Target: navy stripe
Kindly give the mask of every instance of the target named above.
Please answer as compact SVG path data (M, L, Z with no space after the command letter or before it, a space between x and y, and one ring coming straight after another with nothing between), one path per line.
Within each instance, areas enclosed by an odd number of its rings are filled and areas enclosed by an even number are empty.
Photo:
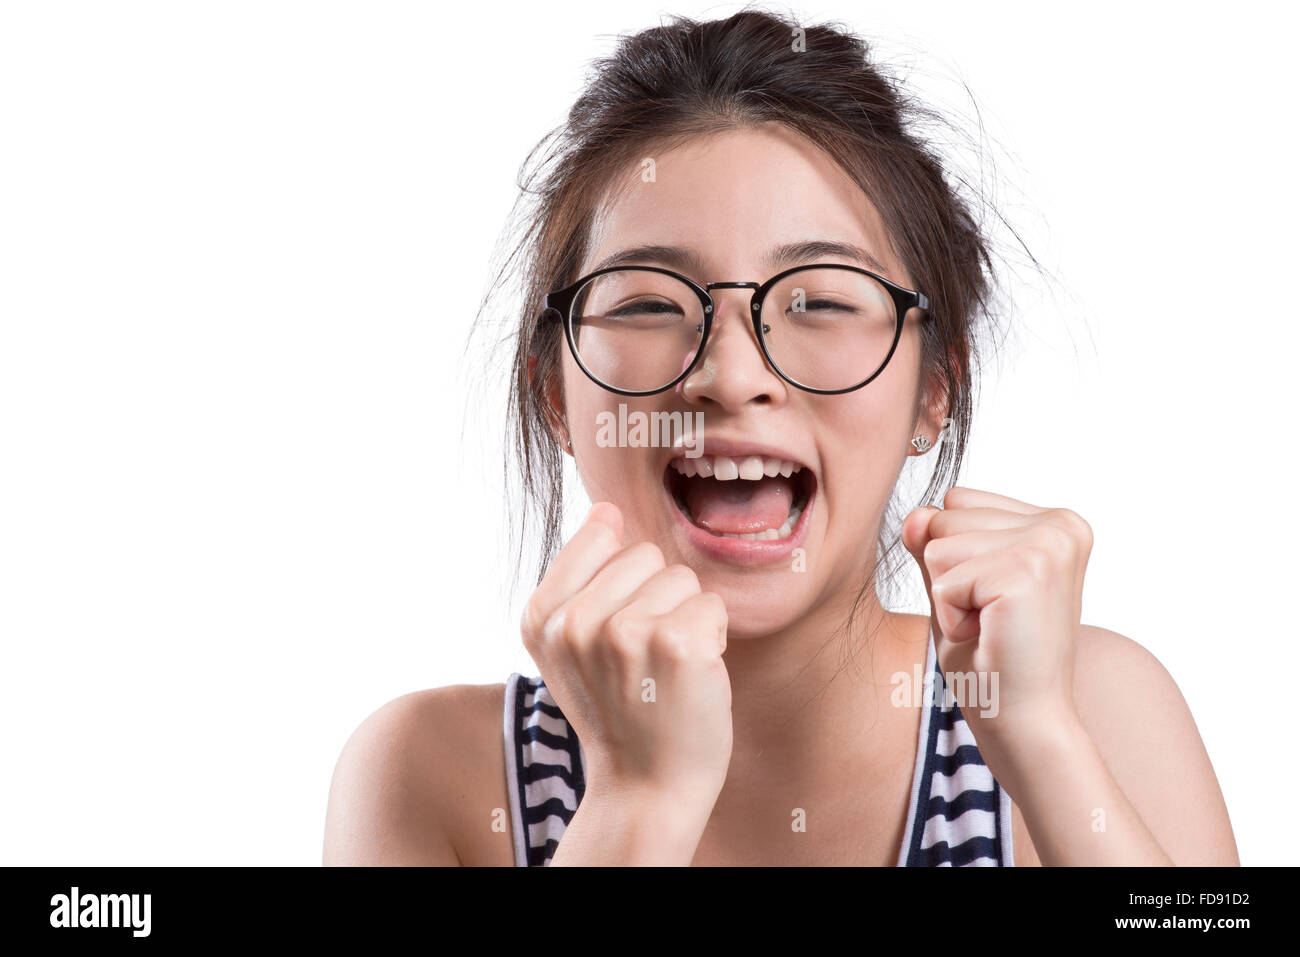
M941 729L944 730L952 731L956 723L961 717L956 706L950 711L946 711L940 706L936 706L934 717L938 722Z
M567 825L574 812L567 807L559 797L551 797L538 804L527 807L524 812L524 824L533 824L538 823L553 815L557 816Z
M569 749L570 738L555 734L544 729L537 725L529 725L519 728L519 736L524 740L541 744L558 751L565 751Z
M575 730L569 725L570 754L574 780L573 785L576 795L576 800L580 803L585 793L585 771L580 750L580 743Z
M528 856L527 867L541 867L546 865L558 848L558 842L554 839L548 839L543 846L528 848Z
M905 862L905 866L926 866L928 862L921 852L921 843L924 833L927 817L924 811L930 804L938 735L944 716L940 705L942 682L941 676L935 683L935 702L930 707L929 721L923 768L919 791L916 797L916 807L913 821L910 845ZM940 673L936 656L936 672Z
M951 755L935 754L932 766L934 772L950 776L963 766L972 765L984 765L977 746L973 744L964 744L957 747Z
M560 719L564 718L562 711L556 706L545 702L536 697L537 693L540 689L545 687L544 683L539 682L533 689L535 699L532 708L533 711L538 711L553 718Z
M941 866L947 862L954 867L962 867L981 857L998 859L998 853L993 838L985 836L975 836L955 846L951 846L945 841L941 841L919 853L918 866Z
M995 816L994 817L994 838L996 846L996 857L1000 866L1008 866L1002 857L1003 848L1002 833L1002 825L1000 813L1000 787L995 778L993 791Z
M931 798L927 807L927 819L938 816L950 821L969 810L997 811L997 794L993 791L987 791L976 789L969 789L960 793L951 801L946 801L942 796L936 795Z
M536 699L530 711L539 712L555 719L563 719L564 715L558 707Z
M576 791L577 776L571 773L570 770L560 765L534 763L518 772L528 785L547 778L558 777L569 787Z

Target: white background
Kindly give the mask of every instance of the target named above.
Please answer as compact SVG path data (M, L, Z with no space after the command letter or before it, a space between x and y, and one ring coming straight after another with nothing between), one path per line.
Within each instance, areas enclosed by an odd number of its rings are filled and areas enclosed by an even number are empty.
M655 24L663 12L721 17L737 6L609 2L485 4L466 12L435 3L7 3L0 10L0 858L6 865L318 864L329 776L346 737L375 707L410 690L455 683L494 683L532 667L517 638L519 600L503 601L505 517L499 484L502 379L468 376L462 350L527 150L568 111L590 58L609 52L615 34ZM1083 620L1124 633L1155 652L1186 695L1219 775L1245 864L1291 863L1298 842L1276 807L1298 793L1292 734L1296 671L1293 368L1297 353L1294 35L1271 4L1091 4L1086 13L1034 5L853 1L798 9L806 23L836 18L860 30L930 103L973 114L961 82L972 89L1003 184L998 197L1057 285L1025 271L1009 350L989 374L963 484L1079 511L1095 529Z

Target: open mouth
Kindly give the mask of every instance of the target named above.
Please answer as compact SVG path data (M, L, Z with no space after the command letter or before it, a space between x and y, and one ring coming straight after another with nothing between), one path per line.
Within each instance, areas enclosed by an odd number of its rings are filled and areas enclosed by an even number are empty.
M696 458L674 457L665 469L664 484L677 507L691 524L717 537L774 541L788 538L796 527L816 485L812 470L797 462L759 455L739 456L703 455Z

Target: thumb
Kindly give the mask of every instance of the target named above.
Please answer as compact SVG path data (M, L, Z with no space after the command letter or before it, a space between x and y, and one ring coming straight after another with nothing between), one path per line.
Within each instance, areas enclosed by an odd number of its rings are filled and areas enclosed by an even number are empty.
M929 571L924 560L924 548L930 540L929 526L933 517L941 511L937 506L924 506L911 512L904 521L902 527L902 542L919 566L924 584L926 598L930 608L931 628L937 642L941 638L943 633L940 627L931 590L931 581Z

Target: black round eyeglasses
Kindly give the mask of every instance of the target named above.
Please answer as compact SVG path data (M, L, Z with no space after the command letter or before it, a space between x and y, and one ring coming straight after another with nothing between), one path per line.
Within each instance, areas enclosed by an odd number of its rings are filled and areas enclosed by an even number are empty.
M929 319L929 299L922 293L904 288L860 267L841 264L815 264L793 267L764 282L718 282L701 285L671 270L650 266L617 266L595 271L546 296L539 322L561 322L574 360L591 381L612 392L629 396L653 395L676 386L690 374L702 357L716 311L712 289L751 289L750 318L763 355L777 375L799 389L818 394L840 394L859 389L880 375L896 350L909 309L921 308Z

